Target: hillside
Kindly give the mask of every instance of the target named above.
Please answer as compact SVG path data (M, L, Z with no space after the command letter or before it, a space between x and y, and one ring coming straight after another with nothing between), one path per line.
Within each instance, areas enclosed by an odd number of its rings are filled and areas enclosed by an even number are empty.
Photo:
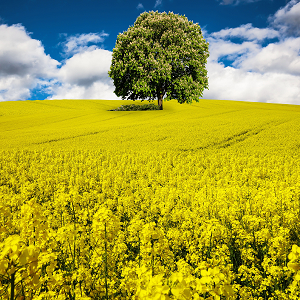
M71 100L38 100L36 101L20 101L0 103L0 143L2 149L61 149L65 147L69 149L102 150L109 150L156 151L169 150L190 151L204 151L228 149L242 151L267 151L298 150L300 146L300 106L292 105L215 100L202 100L198 103L188 104L180 104L175 100L164 102L164 111L108 111L125 104L148 104L148 101Z
M81 100L52 100L48 101L24 101L0 103L0 292L5 299L62 299L68 300L121 299L222 299L232 300L281 299L300 300L300 229L299 225L300 207L300 106L228 101L202 100L198 103L181 105L174 101L164 103L164 111L109 111L131 101Z

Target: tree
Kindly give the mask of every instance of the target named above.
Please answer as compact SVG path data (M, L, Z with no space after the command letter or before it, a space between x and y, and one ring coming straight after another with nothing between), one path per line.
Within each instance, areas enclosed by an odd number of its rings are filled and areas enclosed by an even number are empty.
M119 34L117 38L116 45L113 50L111 67L108 73L114 82L115 88L114 92L118 97L122 96L122 100L133 100L149 98L148 101L158 98L158 106L163 110L163 96L167 94L166 100L177 99L180 104L187 102L191 104L194 99L197 103L202 95L204 88L208 88L208 82L207 71L205 67L209 55L208 50L209 43L203 38L200 26L190 21L184 16L177 15L172 12L166 13L160 13L152 11L142 13L135 21L134 26L130 26L127 31Z

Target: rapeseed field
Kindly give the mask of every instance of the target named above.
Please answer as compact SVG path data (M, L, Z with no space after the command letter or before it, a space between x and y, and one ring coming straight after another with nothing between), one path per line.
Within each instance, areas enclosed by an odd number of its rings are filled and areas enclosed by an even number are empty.
M251 299L300 299L300 106L230 101L205 100L192 104L180 104L175 100L164 103L164 110L142 111L111 111L123 104L142 104L137 101L75 100L9 101L0 104L0 299L36 300L51 299Z

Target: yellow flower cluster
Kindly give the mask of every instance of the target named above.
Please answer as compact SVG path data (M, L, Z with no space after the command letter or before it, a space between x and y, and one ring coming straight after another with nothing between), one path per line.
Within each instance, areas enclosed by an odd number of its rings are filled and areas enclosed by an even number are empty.
M125 103L121 101L78 100L70 101L51 100L45 101L22 101L1 103L0 136L0 300L94 299L181 299L293 300L300 299L300 158L299 153L300 137L299 106L293 105L206 100L190 105L180 105L174 100L167 102L163 111L109 111Z
M193 153L168 152L163 151L155 156L145 152L128 152L92 151L12 150L0 152L0 299L82 299L296 299L300 298L300 157L288 153L244 155L233 151L217 151Z
M290 260L288 264L287 265L289 269L296 273L294 276L294 279L291 285L290 286L289 290L291 294L294 298L298 297L299 299L300 295L300 247L296 245L293 245L291 253L288 256L289 260Z

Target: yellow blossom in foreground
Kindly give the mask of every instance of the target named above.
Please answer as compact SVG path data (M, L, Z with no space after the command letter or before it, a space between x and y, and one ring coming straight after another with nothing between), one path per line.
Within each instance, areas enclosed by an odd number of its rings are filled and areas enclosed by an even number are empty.
M260 103L255 104L204 100L194 106L177 106L172 104L163 111L135 112L106 111L97 101L52 101L40 103L23 102L1 104L1 125L0 183L0 298L10 299L12 289L15 299L49 300L54 299L207 299L248 300L265 299L300 300L300 244L299 215L300 183L299 128L300 107ZM110 102L106 108L115 105Z

